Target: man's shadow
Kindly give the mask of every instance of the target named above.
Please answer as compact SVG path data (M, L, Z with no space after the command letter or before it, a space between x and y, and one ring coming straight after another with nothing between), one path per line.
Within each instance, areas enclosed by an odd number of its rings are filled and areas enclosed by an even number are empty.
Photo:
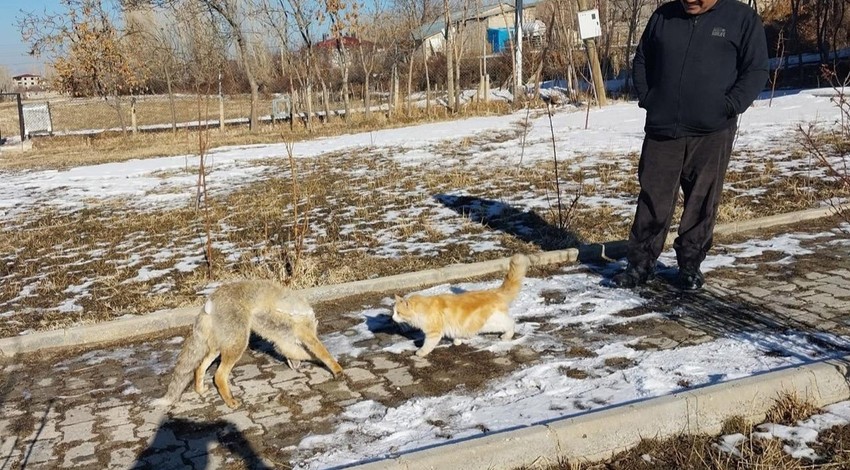
M534 211L523 211L502 202L471 196L460 196L444 194L438 194L433 197L438 202L473 221L495 230L511 235L525 242L534 244L544 251L560 250L570 248L578 248L578 262L584 264L619 260L626 255L626 241L622 240L588 244L574 231L552 225Z
M500 201L485 199L473 196L438 194L432 197L441 204L474 222L478 223L487 227L513 236L525 242L532 243L544 251L556 250L579 246L581 241L576 233L566 229L562 229L552 225L534 211L523 211Z
M264 463L251 444L233 423L221 419L211 422L197 422L181 418L168 417L161 425L148 447L139 455L131 468L156 470L175 469L206 469L211 464L209 456L210 444L217 443L234 455L240 458L245 468L261 470L272 470Z

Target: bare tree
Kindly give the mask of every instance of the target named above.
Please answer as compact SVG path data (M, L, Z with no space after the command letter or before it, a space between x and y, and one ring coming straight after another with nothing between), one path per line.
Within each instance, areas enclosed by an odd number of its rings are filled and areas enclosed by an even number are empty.
M243 28L244 15L240 14L239 5L247 3L237 0L197 0L219 16L229 26L232 37L236 44L239 61L249 83L251 99L249 125L250 131L256 131L258 124L259 89L253 68L253 64L250 57L249 44Z
M17 23L23 38L29 44L31 55L45 56L55 70L57 87L76 96L99 96L110 102L116 111L121 127L125 130L124 119L121 109L121 96L133 92L143 81L131 65L124 35L115 25L111 10L100 0L60 0L64 11L59 13L25 14L19 17Z
M352 0L350 4L346 4L345 0L324 0L325 11L330 20L331 31L330 31L335 43L336 55L342 70L342 80L341 91L345 110L344 117L347 122L350 118L349 89L349 77L350 63L348 51L348 46L346 38L347 34L350 30L357 31L359 19L359 6L356 0ZM369 112L367 104L367 113Z
M455 90L455 83L454 78L455 74L454 63L454 55L453 51L454 45L454 37L451 10L449 0L443 0L444 16L444 26L445 24L444 37L445 41L444 50L446 57L446 61L447 107L450 111L455 112L458 110L454 107Z
M5 93L10 92L14 87L14 83L12 79L12 76L9 71L5 66L0 65L0 93Z
M260 9L262 19L273 36L277 38L279 49L280 73L282 78L288 82L290 101L290 128L293 129L295 118L295 79L303 85L307 82L302 68L295 65L296 57L293 51L293 42L290 35L291 27L290 20L292 16L287 10L283 0L263 0Z
M313 36L314 28L320 27L319 20L318 7L314 4L310 3L305 0L288 0L292 15L304 45L306 65L304 78L305 82L306 96L305 100L307 108L306 115L306 124L308 129L312 129L312 78L315 68L315 45Z
M625 89L627 92L630 88L631 72L631 63L632 45L635 43L638 36L638 24L641 17L641 13L649 4L649 0L624 0L622 5L625 14L625 18L628 28L624 54L625 57L626 77Z

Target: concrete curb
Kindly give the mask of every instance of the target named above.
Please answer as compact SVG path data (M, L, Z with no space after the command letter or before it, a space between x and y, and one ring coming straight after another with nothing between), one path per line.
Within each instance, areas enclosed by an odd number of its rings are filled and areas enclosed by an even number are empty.
M81 346L117 340L154 333L167 329L185 327L192 323L199 309L199 305L154 312L149 314L90 325L79 326L0 339L0 357L9 357L42 349ZM443 268L307 289L300 291L312 302L333 300L359 294L410 289L485 275L507 270L508 258L484 262L452 265ZM616 241L611 243L586 245L580 248L545 252L529 255L532 266L538 266L598 260L615 260L625 256L625 241ZM717 226L714 234L728 235L745 231L811 220L831 215L836 211L830 206ZM667 236L669 244L677 234L672 233Z
M43 349L91 345L154 333L168 329L191 325L200 309L199 305L155 312L145 315L118 319L112 321L0 339L0 357L8 357ZM437 269L433 269L341 284L316 287L299 291L311 302L327 301L359 294L408 289L471 278L507 270L509 257L495 260L468 264L456 264ZM579 258L579 250L574 248L528 255L533 267L574 262Z
M847 376L850 356L762 374L680 393L608 408L604 410L556 420L477 438L460 441L402 454L394 458L346 467L359 470L432 470L454 468L461 462L464 470L483 470L512 469L544 463L555 463L560 458L585 462L599 461L635 446L644 437L666 438L682 434L718 434L725 419L740 415L752 423L760 423L781 392L793 392L820 407L850 398L850 387Z

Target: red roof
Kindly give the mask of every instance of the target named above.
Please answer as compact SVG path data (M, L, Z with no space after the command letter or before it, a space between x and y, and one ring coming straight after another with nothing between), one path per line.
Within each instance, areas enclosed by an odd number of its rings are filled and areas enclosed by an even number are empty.
M361 44L360 40L354 37L348 36L344 36L340 39L343 45L343 46L347 48L357 46ZM318 48L336 48L337 42L337 38L330 38L320 42L315 45Z

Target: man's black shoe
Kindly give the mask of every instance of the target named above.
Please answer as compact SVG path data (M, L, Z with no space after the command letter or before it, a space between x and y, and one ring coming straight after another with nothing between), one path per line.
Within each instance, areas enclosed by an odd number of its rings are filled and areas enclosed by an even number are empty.
M701 289L704 284L704 277L701 271L697 268L685 268L679 270L677 277L677 284L679 288L685 291L696 291Z
M618 288L633 288L647 283L652 278L654 269L650 268L640 267L629 265L625 270L613 276L611 280L614 286Z

